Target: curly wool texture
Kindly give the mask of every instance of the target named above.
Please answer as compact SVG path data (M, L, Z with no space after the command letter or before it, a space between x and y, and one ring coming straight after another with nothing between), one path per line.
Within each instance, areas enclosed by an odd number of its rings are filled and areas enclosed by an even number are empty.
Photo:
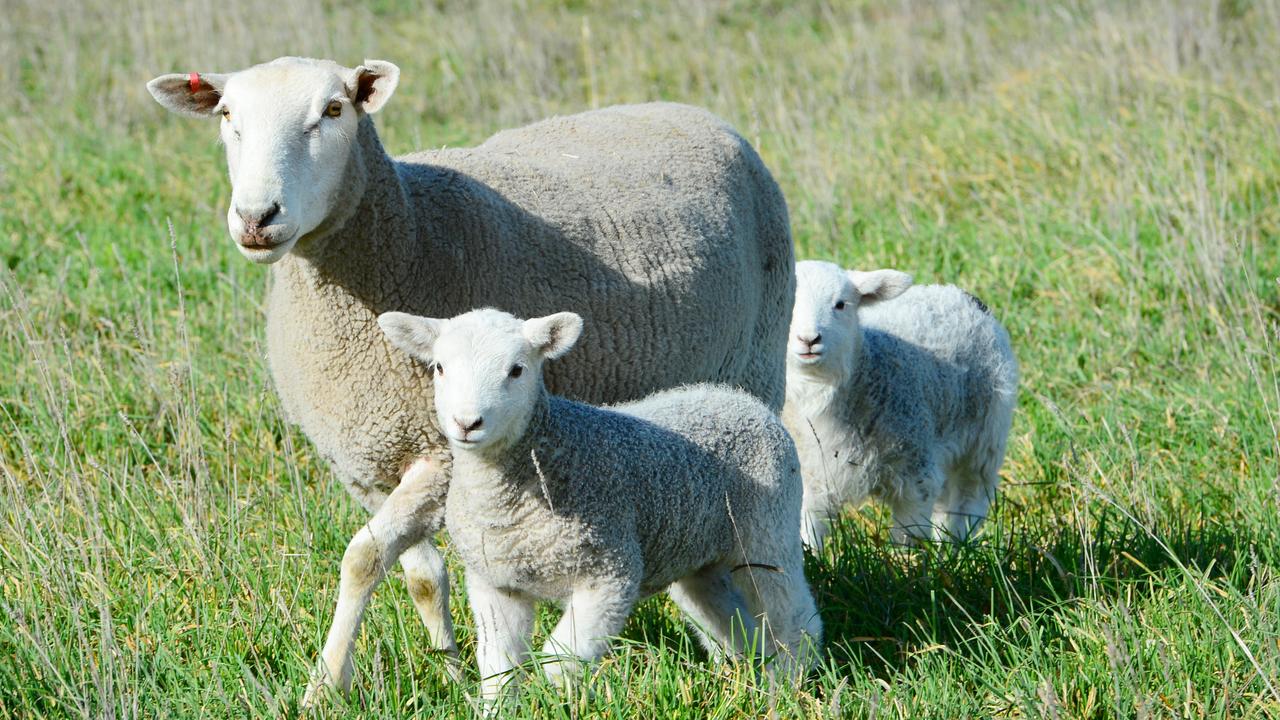
M703 110L670 103L617 107L549 120L498 134L477 148L418 153L393 161L385 154L369 117L363 117L345 181L350 204L334 212L321 237L304 242L275 265L268 315L268 360L282 403L355 496L371 511L379 507L414 458L426 456L448 467L447 448L432 416L432 387L423 369L387 344L374 319L389 309L447 318L484 305L537 314L570 308L583 316L590 331L581 349L551 369L546 380L552 391L594 403L628 400L683 383L709 381L740 387L778 408L783 400L785 334L794 288L792 251L785 201L754 150L726 124ZM438 509L422 521L433 531L443 523L444 480Z
M523 437L495 463L457 457L447 513L451 543L469 568L482 572L495 587L516 589L541 598L564 599L585 577L636 578L640 598L661 591L678 579L703 567L717 565L727 570L747 562L794 568L800 561L799 524L802 487L793 442L778 419L759 400L727 388L701 385L665 391L637 403L601 408L549 395L541 400Z
M894 510L895 539L905 542L911 538L964 539L978 528L996 491L1016 397L1018 370L1007 332L979 301L953 285L912 286L899 297L857 310L862 340L853 347L848 373L839 384L818 387L789 370L788 400L782 418L795 438L805 477L805 542L820 547L827 523L846 503L857 504L872 496L889 504Z
M447 512L451 543L466 564L469 587L487 587L512 596L569 601L581 624L616 634L635 601L675 584L671 596L700 626L706 646L717 656L736 643L728 629L736 607L768 628L764 653L782 652L788 673L801 674L814 661L822 624L805 580L799 529L802 486L793 442L775 413L754 397L722 386L693 385L659 393L637 403L601 408L541 394L524 435L494 458L457 452ZM584 592L605 597L586 608L577 604ZM477 623L486 623L484 611L477 606ZM585 619L604 616L602 626Z

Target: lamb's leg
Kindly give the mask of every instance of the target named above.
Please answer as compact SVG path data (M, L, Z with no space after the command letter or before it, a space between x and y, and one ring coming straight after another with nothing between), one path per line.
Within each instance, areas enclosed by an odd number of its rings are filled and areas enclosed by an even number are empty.
M575 678L580 667L580 661L593 662L604 656L609 651L609 639L620 632L637 598L638 588L636 583L624 581L602 583L575 590L565 608L564 613L544 645L542 652L549 655L572 656L545 662L543 668L549 679L562 688Z
M901 500L893 504L893 526L890 532L891 542L898 545L913 546L920 541L933 540L935 531L932 518L934 502L930 499L926 501L908 500Z
M764 563L754 563L735 572L734 580L746 599L750 611L757 620L761 632L760 641L762 654L772 658L769 667L770 676L797 683L817 659L822 637L822 622L804 575L802 551L797 545L789 561L777 566L768 566ZM769 557L761 553L757 557Z
M944 475L936 463L926 462L918 472L906 473L899 495L891 502L894 524L890 534L893 543L910 546L921 540L933 540L941 530L933 525L933 511L944 486Z
M707 650L717 662L724 660L727 652L735 656L742 656L749 650L750 640L756 633L756 623L743 598L724 567L706 569L678 581L669 588L669 596L688 617Z
M400 558L409 592L421 618L427 629L434 647L446 656L446 669L452 679L459 682L462 678L458 658L458 651L449 609L449 579L443 556L435 545L433 537L428 536L406 549Z
M994 483L973 472L966 470L957 470L950 479L951 487L946 498L934 512L934 522L942 531L943 539L955 542L965 542L973 536L986 518L998 481L998 474Z
M303 700L304 707L313 705L326 687L335 687L344 693L349 691L353 675L352 650L364 612L373 591L405 549L434 534L435 529L422 518L437 514L441 496L440 469L437 464L421 459L407 471L398 486L368 522L351 540L342 559L337 605L320 661Z
M524 662L529 653L534 620L535 605L529 600L495 588L477 573L468 571L466 582L477 633L477 662L481 678L482 697L488 703L498 700L513 668Z
M801 535L804 545L812 549L813 553L821 553L825 540L830 528L830 514L824 509L817 509L806 506L802 511L801 520Z

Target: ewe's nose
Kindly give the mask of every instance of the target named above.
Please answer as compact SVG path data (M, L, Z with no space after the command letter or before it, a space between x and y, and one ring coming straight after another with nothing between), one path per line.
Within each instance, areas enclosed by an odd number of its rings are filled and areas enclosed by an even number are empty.
M273 203L268 207L243 207L237 206L236 211L238 215L244 223L246 231L251 233L264 226L269 225L281 208L278 203Z
M796 339L805 345L811 347L820 342L822 338L819 333L812 333L808 334L796 334Z
M475 418L454 416L453 421L464 434L478 429L482 426L483 420L480 416L473 417Z

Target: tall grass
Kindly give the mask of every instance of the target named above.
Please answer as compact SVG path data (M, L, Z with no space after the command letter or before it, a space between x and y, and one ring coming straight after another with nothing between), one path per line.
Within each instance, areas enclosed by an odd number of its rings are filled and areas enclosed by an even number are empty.
M613 103L667 98L711 107L755 142L789 198L799 256L911 270L920 281L957 282L985 299L1009 328L1025 374L999 505L980 543L908 552L888 548L883 511L852 511L808 570L826 620L829 658L813 680L773 694L742 669L709 666L665 601L644 603L595 681L593 698L565 698L535 683L518 710L535 716L732 717L823 715L846 717L1261 717L1280 713L1280 521L1280 277L1280 146L1275 119L1280 90L1280 3L1270 0L1127 2L642 2L624 9L571 1L313 3L254 0L208 3L0 0L0 217L0 717L236 717L293 713L334 602L338 558L363 518L301 435L282 420L262 360L263 270L239 259L221 225L229 192L213 126L168 116L145 95L144 81L161 72L229 70L284 54L390 59L403 67L401 89L377 121L390 150L475 143L504 126ZM448 683L397 577L376 596L358 652L358 693L323 714L366 717L465 714L468 687ZM453 598L465 655L473 650L464 597Z

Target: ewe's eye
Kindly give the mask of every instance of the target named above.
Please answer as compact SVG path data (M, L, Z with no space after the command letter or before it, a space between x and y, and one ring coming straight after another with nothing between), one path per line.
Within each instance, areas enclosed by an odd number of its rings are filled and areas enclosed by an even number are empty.
M840 300L835 303L835 310L841 310L845 309L846 305L845 300Z
M438 377L442 377L444 374L444 370L442 364L438 362L434 364L434 369L435 373Z
M340 117L342 110L342 103L338 100L332 100L327 106L324 113L325 117L335 118Z
M509 377L515 379L513 378L518 378L522 375L524 367L518 364L517 365L513 365L509 372Z
M231 118L231 114L228 108L223 108L221 113L224 120L230 121Z

